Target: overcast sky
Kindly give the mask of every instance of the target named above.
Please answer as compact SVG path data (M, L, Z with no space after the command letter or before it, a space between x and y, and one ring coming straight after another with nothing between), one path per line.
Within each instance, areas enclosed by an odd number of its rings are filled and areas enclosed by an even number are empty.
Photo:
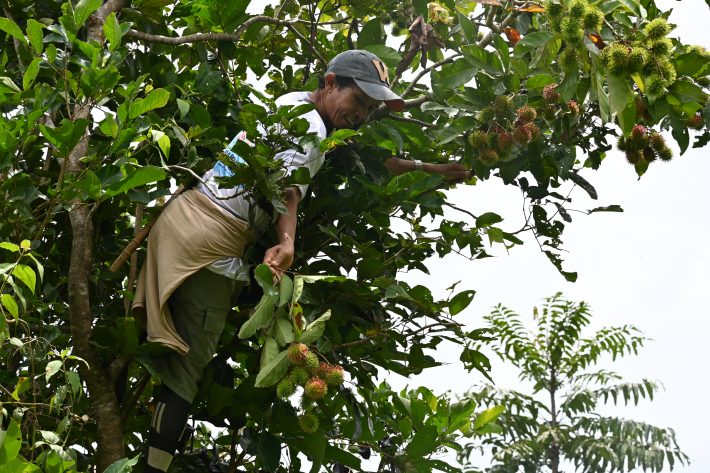
M599 201L593 202L580 190L574 194L576 208L585 209L599 205L620 204L625 213L574 214L563 239L566 251L565 268L580 273L577 283L567 283L528 237L524 246L506 253L498 248L497 257L472 263L456 255L427 261L430 274L412 273L405 278L411 283L424 284L441 297L452 283L463 280L456 290L475 289L478 293L470 307L455 317L472 327L482 326L481 319L496 303L502 303L531 321L532 308L541 303L542 299L562 290L570 300L584 300L591 305L593 315L592 330L605 326L634 324L653 340L636 356L612 363L608 360L599 366L617 371L630 381L648 377L661 381L666 387L654 400L635 407L608 408L608 413L675 429L680 446L694 461L689 467L674 469L687 473L710 473L710 406L709 354L710 310L708 300L710 289L710 249L705 241L710 233L710 159L708 147L689 150L669 163L653 163L640 181L619 152L610 153L598 172L590 171L583 175L598 189ZM518 190L496 179L471 187L460 188L451 193L455 202L475 212L494 211L511 219L507 229L519 229L522 201ZM675 8L669 20L679 25L671 36L679 36L683 42L710 47L710 10L702 0L662 1L656 3L664 10ZM397 386L427 385L440 392L446 388L462 394L472 384L483 381L480 375L466 373L456 361L455 350L449 353L452 365L431 370L408 381L392 376L390 381ZM501 388L519 388L514 370L496 363L492 375ZM460 220L465 216L450 214Z

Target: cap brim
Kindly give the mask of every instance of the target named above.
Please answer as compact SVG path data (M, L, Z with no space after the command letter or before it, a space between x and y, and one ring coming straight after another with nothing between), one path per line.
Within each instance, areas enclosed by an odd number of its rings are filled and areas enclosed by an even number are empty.
M358 85L367 96L376 100L383 101L389 109L398 112L403 110L405 106L405 101L389 88L383 85L368 82L353 78L354 82Z

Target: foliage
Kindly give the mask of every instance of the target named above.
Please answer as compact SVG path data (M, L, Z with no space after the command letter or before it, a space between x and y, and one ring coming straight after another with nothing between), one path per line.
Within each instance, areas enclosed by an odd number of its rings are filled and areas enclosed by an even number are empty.
M494 463L484 471L494 472L523 471L527 472L560 471L564 464L571 463L576 471L595 472L631 471L639 468L645 471L661 472L667 464L672 470L676 463L687 464L688 458L677 445L673 430L627 419L601 415L598 410L605 404L636 404L643 399L652 400L659 388L655 381L647 379L636 382L626 382L615 372L595 368L602 358L610 356L612 360L637 353L647 340L634 326L606 327L587 337L582 333L592 320L586 303L566 301L559 294L547 299L541 311L534 310L534 331L527 330L521 317L507 308L498 305L486 318L491 338L490 348L504 361L519 368L519 379L531 386L529 391L501 390L489 385L473 391L469 396L482 405L504 405L506 409L497 422L502 429L482 439L477 445L492 450ZM476 443L470 443L460 456L462 460L476 449Z
M205 376L194 415L234 431L195 432L194 449L208 448L216 469L221 459L249 471L299 470L297 451L319 464L358 467L346 448L375 450L391 471L449 467L431 458L441 445L455 449L448 424L419 416L407 435L400 424L406 416L376 380L379 369L407 376L438 365L435 349L444 339L459 344L464 366L486 373L490 364L478 349L480 331L464 331L455 319L476 294L470 287L439 301L425 286L411 286L398 279L402 271L426 270L425 259L457 251L474 260L487 257L491 244L511 248L522 243L520 232L533 232L546 255L569 281L577 274L562 267L560 252L574 187L598 199L589 177L602 163L619 129L628 138L635 123L673 137L683 151L695 132L697 147L708 142L707 53L670 38L657 19L668 17L649 0L604 1L602 30L593 18L579 28L557 33L551 14L554 1L544 9L517 2L442 2L428 6L426 1L285 2L253 16L248 1L78 0L1 1L0 39L0 196L0 238L3 242L3 277L2 396L4 443L46 472L94 466L124 470L141 447L151 416L150 345L142 342L142 326L128 311L138 259L127 272L111 273L108 266L141 225L150 219L175 183L187 183L221 158L224 144L240 130L247 130L255 146L236 145L247 162L226 185L238 185L279 209L281 188L310 180L300 173L285 177L272 155L286 144L282 130L300 137L296 146L314 145L295 109L275 107L272 98L290 90L314 90L325 60L352 46L377 53L393 69L392 87L408 99L404 116L389 115L382 107L360 131L342 130L317 145L331 152L302 204L293 282L301 275L332 275L339 280L308 283L296 303L278 302L278 308L301 311L304 323L319 329L311 344L325 362L346 367L348 384L322 407L321 424L314 434L303 434L293 406L278 399L275 386L256 387L258 376L273 353L273 340L284 347L290 332L270 332L282 315L229 321L218 354ZM462 221L443 214L450 207L442 178L417 172L391 178L381 161L395 155L436 163L459 159L475 171L469 186L490 178L518 187L527 201L525 224L521 229L505 228L504 217L488 211L476 216L464 208ZM662 70L607 70L600 57L604 43L629 45L662 55L664 71L675 70L675 80L654 81L656 94L646 93L648 79ZM262 290L256 284L239 305L243 315L256 307ZM264 238L247 257L257 262L270 242ZM36 443L42 431L62 436L61 442ZM642 32L652 27L658 46L643 43ZM600 206L587 212L620 211L620 206ZM62 375L38 377L48 365ZM253 137L260 125L270 131L262 140ZM38 273L36 288L27 286L32 271ZM223 457L212 455L212 443L225 450ZM11 440L21 424L23 444ZM10 245L27 240L20 254ZM429 75L431 92L418 81ZM254 78L267 82L261 92ZM487 139L477 147L474 135Z

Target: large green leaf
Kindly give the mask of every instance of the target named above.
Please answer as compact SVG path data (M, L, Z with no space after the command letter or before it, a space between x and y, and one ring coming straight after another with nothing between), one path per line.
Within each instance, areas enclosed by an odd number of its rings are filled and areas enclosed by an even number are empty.
M264 294L250 317L242 326L239 332L238 337L242 339L253 336L257 331L270 323L273 317L275 304L279 295L272 295Z
M27 39L18 25L11 19L3 17L0 17L0 29L10 35L14 38L20 41L25 44L27 44Z
M28 19L26 28L28 37L31 45L34 50L37 54L41 54L43 50L43 31L44 25L41 23L33 19Z
M556 36L552 32L540 31L527 34L517 42L514 48L514 55L517 57L521 57L526 53L534 49L544 46Z
M102 4L102 0L79 0L74 8L74 15L75 23L77 28L81 28L91 14L95 12Z
M19 309L17 304L13 297L9 294L5 293L5 294L0 295L0 301L7 311L16 319L19 317Z
M132 119L144 114L152 110L164 107L167 103L170 97L170 92L165 89L153 89L145 98L136 100L129 106L129 118Z
M138 168L131 167L127 169L125 177L119 181L107 187L103 197L112 197L126 192L137 187L162 180L166 178L166 174L163 168L148 165Z
M631 92L628 82L623 78L608 73L607 78L609 90L609 102L612 115L618 115L626 108L628 99Z
M22 437L20 427L14 419L10 419L7 430L0 429L0 466L1 466L10 462L16 458L22 445Z
M288 351L284 350L277 355L264 367L258 373L255 383L255 387L268 387L272 386L281 380L286 373L290 364L288 357Z
M308 325L301 335L298 341L304 344L309 345L313 343L321 337L324 332L325 328L325 322L330 319L331 313L330 309L314 321Z
M475 295L476 291L472 290L467 290L459 293L450 300L448 305L450 314L455 315L459 313L465 309L470 304L473 299Z
M132 458L123 458L111 464L103 473L130 473L133 471L133 467L137 464L140 458L140 455L137 455Z
M437 440L438 435L436 427L431 425L424 425L415 435L409 444L406 448L407 455L411 457L423 457L434 451L438 447Z
M466 60L471 64L491 74L499 74L503 73L503 66L499 57L495 54L475 44L462 46L462 51Z
M21 264L17 264L14 268L12 272L13 277L20 281L31 290L32 293L34 294L36 286L36 276L34 270L28 266Z

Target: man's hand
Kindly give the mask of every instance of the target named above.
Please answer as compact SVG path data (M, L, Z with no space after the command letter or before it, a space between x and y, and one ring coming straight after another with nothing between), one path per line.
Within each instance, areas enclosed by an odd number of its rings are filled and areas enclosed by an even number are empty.
M279 282L284 272L290 268L293 262L294 256L294 243L288 233L284 233L280 243L268 249L265 253L263 261L264 264L268 265L273 275L274 283Z
M447 162L449 163L433 164L426 164L424 170L433 173L442 175L445 180L459 182L466 180L470 177L471 171L461 164L456 162ZM430 166L430 171L426 169Z

